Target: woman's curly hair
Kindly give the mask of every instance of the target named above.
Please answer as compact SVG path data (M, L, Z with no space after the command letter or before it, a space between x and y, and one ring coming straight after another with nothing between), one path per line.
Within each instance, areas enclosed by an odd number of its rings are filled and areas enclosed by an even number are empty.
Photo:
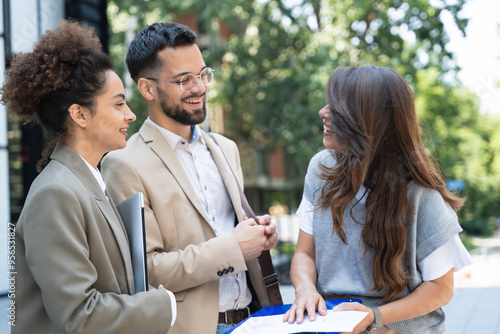
M41 35L32 52L21 53L14 58L10 67L6 72L6 82L0 90L2 103L6 105L8 111L16 114L25 122L35 121L41 125L46 135L46 144L42 156L42 160L37 163L38 172L46 165L57 141L61 139L67 132L68 108L74 103L91 108L96 97L102 92L106 83L104 72L115 69L109 57L104 53L100 42L93 29L81 23L74 21L63 20L58 27Z

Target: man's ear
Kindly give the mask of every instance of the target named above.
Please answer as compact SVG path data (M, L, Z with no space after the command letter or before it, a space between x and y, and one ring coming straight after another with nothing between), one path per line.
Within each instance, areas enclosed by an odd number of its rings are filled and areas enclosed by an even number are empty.
M69 115L71 120L79 126L83 128L86 128L89 120L90 118L90 111L86 108L78 104L72 104L68 109Z
M138 89L141 94L147 101L151 101L155 98L156 94L156 85L153 80L143 78L139 78L138 83L137 81Z

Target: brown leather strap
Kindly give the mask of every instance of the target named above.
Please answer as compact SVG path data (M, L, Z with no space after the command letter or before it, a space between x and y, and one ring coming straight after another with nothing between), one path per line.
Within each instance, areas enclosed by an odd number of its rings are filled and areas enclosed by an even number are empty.
M250 312L248 306L247 308L239 310L233 309L234 310L229 310L225 312L219 312L218 323L232 324L236 324L244 320L250 316Z
M351 299L351 297L345 294L340 294L342 295L336 294L321 294L325 301L326 300L343 299Z
M279 288L278 276L277 275L274 268L269 251L265 249L258 258L261 270L263 277L263 282L267 292L271 305L282 305L283 303ZM250 206L241 188L238 183L238 185L242 202L242 206L248 218L253 218L257 222L259 221Z
M278 277L276 273L271 259L270 252L266 250L262 252L258 259L261 269L263 277L263 282L267 292L269 299L271 305L282 305L283 303L279 288ZM257 222L259 221L251 208L234 172L230 167L236 180L237 185L240 193L241 203L247 217L252 218ZM220 146L214 136L210 133L207 134L213 139L216 144L220 147ZM227 161L224 152L222 152L226 160Z

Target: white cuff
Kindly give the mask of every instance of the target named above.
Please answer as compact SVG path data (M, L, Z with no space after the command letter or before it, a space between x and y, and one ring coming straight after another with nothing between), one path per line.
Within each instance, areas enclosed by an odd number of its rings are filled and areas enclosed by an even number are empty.
M176 320L177 312L176 299L174 294L170 291L166 289L160 289L166 291L169 295L170 297L172 313L172 317L171 326L173 326Z

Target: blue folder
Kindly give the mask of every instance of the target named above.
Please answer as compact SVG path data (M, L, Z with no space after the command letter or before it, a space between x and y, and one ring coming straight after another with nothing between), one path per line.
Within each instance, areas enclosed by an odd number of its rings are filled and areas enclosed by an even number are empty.
M288 311L292 304L281 305L271 306L265 307L253 314L251 317L268 316L275 315L284 314ZM327 309L331 309L335 306L343 302L355 302L362 303L361 299L334 299L332 300L325 300ZM230 330L224 334L229 334L244 323L248 318L247 318L234 327ZM327 334L340 334L337 332L328 332Z

